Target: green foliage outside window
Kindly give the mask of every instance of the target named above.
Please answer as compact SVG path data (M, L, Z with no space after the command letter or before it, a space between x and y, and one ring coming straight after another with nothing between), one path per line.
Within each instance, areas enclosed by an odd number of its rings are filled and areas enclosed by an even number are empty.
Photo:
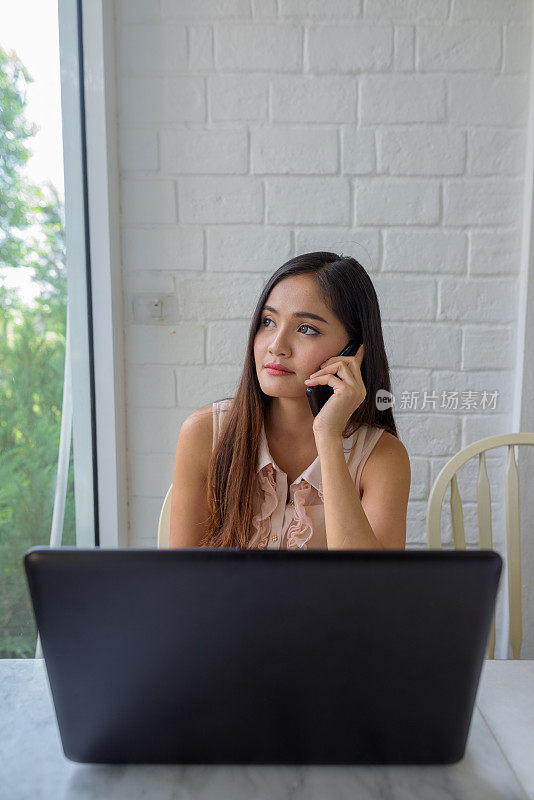
M61 199L53 185L33 186L25 179L23 168L31 152L29 146L37 129L25 119L26 87L31 78L20 61L0 48L0 267L31 267L39 293L34 305L25 304L14 289L0 286L0 658L34 657L37 633L22 563L23 553L32 545L49 545L58 457L64 372L67 294L63 210ZM74 480L71 450L62 544L75 544Z

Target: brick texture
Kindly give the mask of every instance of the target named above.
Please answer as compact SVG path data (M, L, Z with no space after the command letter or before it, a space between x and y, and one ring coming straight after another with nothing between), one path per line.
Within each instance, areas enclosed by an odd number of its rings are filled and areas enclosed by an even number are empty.
M528 108L530 4L522 0L319 0L116 0L116 37L121 185L121 232L126 344L128 451L132 545L155 544L158 509L172 479L173 457L181 424L192 410L233 393L241 372L250 315L266 278L282 263L298 253L325 248L356 256L372 274L379 297L394 390L396 423L412 461L412 485L408 515L408 547L424 546L426 503L433 480L449 457L471 441L510 429L520 262L522 202ZM440 406L444 393L457 391L459 398L498 390L497 408ZM476 495L463 477L459 489L465 493L468 538L476 534ZM155 299L162 300L162 317L153 317ZM450 526L444 510L444 537L450 541ZM497 489L497 515L504 509Z

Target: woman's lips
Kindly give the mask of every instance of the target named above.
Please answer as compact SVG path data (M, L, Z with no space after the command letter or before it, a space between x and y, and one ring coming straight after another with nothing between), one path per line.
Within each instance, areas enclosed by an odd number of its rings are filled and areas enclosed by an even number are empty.
M276 376L289 376L295 373L289 372L281 370L274 369L270 367L265 367L265 370L270 374Z

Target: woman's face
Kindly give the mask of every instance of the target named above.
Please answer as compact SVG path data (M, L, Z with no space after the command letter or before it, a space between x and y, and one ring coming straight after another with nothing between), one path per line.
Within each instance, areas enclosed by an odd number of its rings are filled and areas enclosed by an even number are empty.
M305 380L314 372L318 371L321 363L340 352L348 342L349 336L342 323L324 303L320 297L313 274L285 277L273 287L262 311L260 325L254 340L254 356L258 378L262 391L269 396L300 397L304 395L306 390ZM294 374L278 376L267 372L265 365L271 362L280 364ZM317 315L323 319L317 319L310 315ZM294 316L303 312L302 316Z

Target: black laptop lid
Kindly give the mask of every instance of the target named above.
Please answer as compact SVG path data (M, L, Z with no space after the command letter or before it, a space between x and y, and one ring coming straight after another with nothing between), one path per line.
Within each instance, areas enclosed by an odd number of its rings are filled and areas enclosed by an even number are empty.
M24 562L65 755L73 761L99 763L267 764L450 763L463 756L493 613L503 560L494 551L273 551L197 548L154 550L138 548L92 549L31 547Z

